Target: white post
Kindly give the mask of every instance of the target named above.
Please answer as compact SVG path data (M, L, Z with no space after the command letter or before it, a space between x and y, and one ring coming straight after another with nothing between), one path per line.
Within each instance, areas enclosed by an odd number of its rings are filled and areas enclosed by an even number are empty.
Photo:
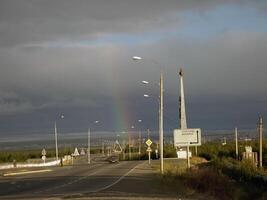
M88 130L88 147L87 151L88 159L88 164L92 163L89 161L91 160L90 157L90 127Z
M235 139L236 153L236 159L238 159L238 135L237 128L235 128Z
M55 135L55 141L56 155L56 160L58 160L58 146L57 135L57 131L56 120L55 123L54 127Z
M187 145L187 166L188 170L190 167L190 163L189 150L189 142Z
M161 72L160 79L160 123L159 128L160 126L160 131L159 135L160 133L159 139L160 137L160 169L162 175L164 171L163 162L163 147L164 149L163 144L163 76Z

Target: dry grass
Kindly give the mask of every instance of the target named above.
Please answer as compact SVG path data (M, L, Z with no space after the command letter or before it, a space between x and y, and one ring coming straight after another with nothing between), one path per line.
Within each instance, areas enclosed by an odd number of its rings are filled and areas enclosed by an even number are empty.
M187 170L186 160L178 160L176 159L164 161L164 174L162 177L163 184L173 188L178 193L182 192L189 197L196 196L199 194L203 195L207 195L216 199L262 199L266 190L266 185L254 178L256 174L255 167L245 162L240 162L224 159L209 163L204 158L193 157L191 160L191 169Z

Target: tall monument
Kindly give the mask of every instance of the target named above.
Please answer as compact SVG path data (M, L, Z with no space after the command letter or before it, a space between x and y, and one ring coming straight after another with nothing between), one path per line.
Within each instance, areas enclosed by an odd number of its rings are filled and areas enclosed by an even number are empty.
M180 125L180 129L187 129L186 115L185 106L184 88L183 82L183 78L184 74L182 68L180 68L179 77L180 75L180 89L179 106L179 113Z

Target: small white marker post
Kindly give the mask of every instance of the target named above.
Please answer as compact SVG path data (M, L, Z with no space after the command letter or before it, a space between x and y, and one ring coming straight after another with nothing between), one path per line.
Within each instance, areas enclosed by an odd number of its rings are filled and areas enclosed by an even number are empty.
M187 145L187 166L188 170L190 167L190 163L189 150L189 142Z

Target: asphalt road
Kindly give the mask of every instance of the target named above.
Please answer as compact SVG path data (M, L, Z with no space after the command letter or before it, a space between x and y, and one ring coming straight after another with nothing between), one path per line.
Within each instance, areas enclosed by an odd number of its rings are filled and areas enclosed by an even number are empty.
M156 171L148 165L147 161L126 161L112 164L104 162L72 166L56 167L32 169L21 169L0 171L0 195L0 199L76 199L136 199L137 197L141 199L177 199L176 195L167 191L163 191L159 181L156 180Z

